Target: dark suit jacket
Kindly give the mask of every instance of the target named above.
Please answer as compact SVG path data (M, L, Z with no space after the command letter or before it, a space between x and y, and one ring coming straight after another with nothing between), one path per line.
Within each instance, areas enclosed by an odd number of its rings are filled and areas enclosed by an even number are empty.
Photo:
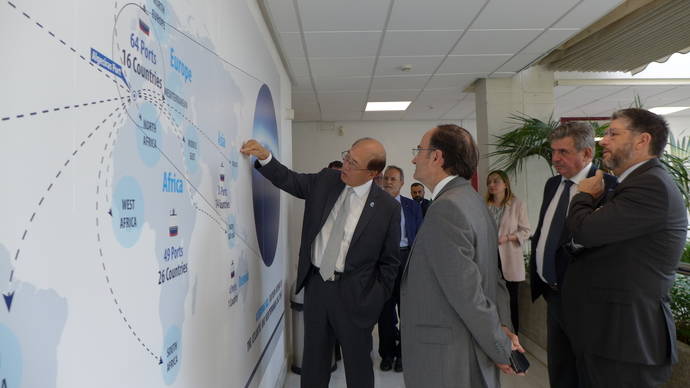
M400 206L396 200L373 183L370 192L355 230L346 256L344 273L338 283L342 298L354 322L359 326L365 328L373 326L378 319L384 302L390 298L399 267L400 219ZM304 174L293 172L273 158L269 163L262 167L257 161L255 166L261 174L279 188L297 197L305 200L305 207L299 255L296 292L300 291L308 278L312 264L312 244L328 217L334 205L345 186L341 179L339 171L326 168L315 174Z
M422 213L422 217L424 217L425 216L429 206L431 202L430 200L423 198L422 201L418 202L418 203L421 207Z
M538 225L531 239L530 278L532 298L533 301L543 294L548 285L544 283L537 272L536 261L536 257L537 245L541 234L545 213L557 190L560 184L562 179L561 175L556 175L547 180L545 185L542 203L540 211ZM562 283L571 255L563 245L571 241L571 234L564 226L559 246L556 252L556 272L558 285ZM614 188L617 181L616 177L609 174L604 174L605 192L608 192ZM596 168L593 164L586 177L592 177L596 172Z
M421 208L417 202L401 195L400 198L403 212L405 219L405 235L408 241L409 247L411 248L423 218Z
M601 207L597 208L595 201L590 194L579 193L572 199L567 224L576 243L584 245L585 249L576 255L567 272L562 291L563 310L566 320L566 331L582 351L618 361L650 365L668 365L676 361L675 328L669 304L669 295L687 235L686 209L679 190L660 162L655 158L638 167L616 187L610 199Z

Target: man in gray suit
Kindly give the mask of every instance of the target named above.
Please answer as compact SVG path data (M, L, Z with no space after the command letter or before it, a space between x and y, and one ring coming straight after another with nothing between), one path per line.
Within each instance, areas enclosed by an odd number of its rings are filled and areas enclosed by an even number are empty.
M516 336L512 332L507 290L498 268L497 230L484 202L471 186L469 180L477 165L478 155L475 143L468 131L455 125L441 125L428 131L417 148L413 149L415 169L414 177L431 190L433 200L415 240L401 283L401 299L402 353L406 363L404 375L406 388L427 387L496 387L500 385L498 368L512 375L509 360L511 349L523 351Z

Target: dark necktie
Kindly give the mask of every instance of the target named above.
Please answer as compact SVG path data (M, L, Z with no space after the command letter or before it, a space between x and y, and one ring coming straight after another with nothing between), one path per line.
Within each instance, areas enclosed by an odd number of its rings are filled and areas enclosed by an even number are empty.
M556 252L559 248L562 234L565 226L565 222L570 198L570 188L574 182L565 179L563 190L559 198L556 209L553 216L544 250L543 265L543 274L544 278L550 285L557 285L556 262Z

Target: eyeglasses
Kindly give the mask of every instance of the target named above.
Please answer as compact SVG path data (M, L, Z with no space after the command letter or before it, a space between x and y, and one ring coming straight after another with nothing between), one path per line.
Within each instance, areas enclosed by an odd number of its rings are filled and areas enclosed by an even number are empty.
M348 166L350 166L349 170L361 170L366 171L369 169L365 168L360 168L358 163L350 156L350 150L346 150L341 152L341 156L344 163L343 167Z
M411 149L413 157L416 157L419 153L421 151L426 150L431 151L438 150L435 148L422 148L419 147Z

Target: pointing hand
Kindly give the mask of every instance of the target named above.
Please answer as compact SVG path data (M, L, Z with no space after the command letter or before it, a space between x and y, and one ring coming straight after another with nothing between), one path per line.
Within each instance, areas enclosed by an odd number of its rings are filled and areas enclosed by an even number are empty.
M259 160L264 160L269 157L270 153L267 149L262 146L259 142L253 139L250 139L241 146L240 152L245 155L251 155L256 156Z

